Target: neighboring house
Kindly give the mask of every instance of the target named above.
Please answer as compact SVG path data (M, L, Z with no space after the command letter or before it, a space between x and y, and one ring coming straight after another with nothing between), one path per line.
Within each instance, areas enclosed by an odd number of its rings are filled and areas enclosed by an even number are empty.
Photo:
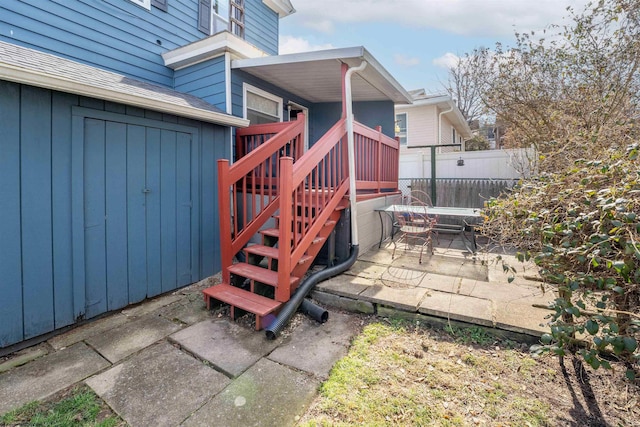
M371 127L382 124L382 132L393 137L393 104L411 103L410 96L365 49L361 47L278 56L278 20L295 11L288 0L79 0L72 2L29 0L0 2L0 289L0 349L197 281L221 270L216 160L232 158L233 132L250 124L291 120L297 112L306 112L306 145L311 145L343 115L343 76L346 68L366 62L366 69L353 77L353 113L360 122Z
M460 148L456 147L443 147L438 149L439 152L464 151L464 141L472 137L471 129L453 99L448 95L437 95L427 94L424 89L410 91L413 101L412 105L395 105L395 136L400 139L401 149L401 155L410 153L412 148L424 147L434 145L460 144Z

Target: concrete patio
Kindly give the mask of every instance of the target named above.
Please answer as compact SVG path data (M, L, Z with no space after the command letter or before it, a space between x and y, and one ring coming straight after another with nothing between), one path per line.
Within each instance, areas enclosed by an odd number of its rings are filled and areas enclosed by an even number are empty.
M434 254L419 265L417 252L400 250L394 260L391 245L365 253L348 272L319 284L313 292L313 299L330 309L329 321L322 325L300 315L275 341L268 341L263 332L256 332L244 322L231 322L228 317L206 310L200 291L211 284L214 278L83 325L16 354L0 365L0 415L33 400L44 399L75 384L86 383L115 411L132 426L161 425L258 425L273 426L292 425L303 414L335 362L345 355L352 339L361 327L363 317L348 312L390 317L402 317L438 326L449 324L464 325L476 324L491 328L497 334L532 342L546 329L542 326L549 311L532 306L547 303L554 297L549 293L543 294L539 281L519 278L510 283L495 255L482 253L472 256L457 237L441 235Z

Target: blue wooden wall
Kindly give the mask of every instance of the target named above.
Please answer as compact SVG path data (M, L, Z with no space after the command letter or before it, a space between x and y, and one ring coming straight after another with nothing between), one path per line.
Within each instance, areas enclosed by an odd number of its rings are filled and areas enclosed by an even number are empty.
M93 316L210 276L220 270L216 172L216 159L230 157L228 128L127 106L8 82L0 81L0 253L0 348L73 323L78 319ZM173 224L162 223L168 219L176 218ZM151 191L144 195L145 185ZM164 198L153 197L161 192Z
M226 95L225 72L225 57L222 56L185 68L175 71L175 89L181 92L188 93L201 98L219 108L223 111L226 111Z
M139 79L153 82L170 87L173 83L173 70L164 66L160 54L202 38L203 34L197 30L197 0L170 0L167 13L154 7L147 10L127 0L46 0L9 0L0 2L0 40L44 51Z
M245 40L267 53L271 55L278 55L279 31L279 18L278 14L268 7L260 0L245 0Z
M173 88L173 70L164 66L161 54L205 37L197 28L198 14L198 0L169 0L167 12L152 6L149 11L127 0L2 0L0 4L0 40L62 56L80 62ZM245 40L270 54L278 54L278 15L259 0L245 0Z

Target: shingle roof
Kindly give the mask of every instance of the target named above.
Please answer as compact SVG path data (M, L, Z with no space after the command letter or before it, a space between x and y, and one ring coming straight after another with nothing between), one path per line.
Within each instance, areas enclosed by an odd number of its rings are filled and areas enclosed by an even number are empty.
M136 106L219 124L244 127L248 125L248 121L228 114L198 97L108 71L43 52L0 41L0 79L63 91Z

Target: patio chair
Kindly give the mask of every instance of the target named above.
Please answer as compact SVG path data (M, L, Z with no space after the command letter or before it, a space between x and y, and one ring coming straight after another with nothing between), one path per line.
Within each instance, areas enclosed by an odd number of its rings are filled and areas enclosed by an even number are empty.
M411 190L411 198L414 203L419 203L424 205L428 207L434 207L429 194L423 191L419 190ZM439 236L436 225L438 224L439 220L438 215L428 215L431 221L432 229L432 235L434 235L437 243L440 243Z
M425 245L433 255L433 246L431 237L432 229L435 224L435 220L429 217L426 210L427 206L422 200L415 198L411 198L397 210L394 214L398 229L398 238L393 240L394 248L392 254L392 259L394 259L397 245L404 241L405 247L405 253L411 246L420 245L420 251L419 262L421 264Z

